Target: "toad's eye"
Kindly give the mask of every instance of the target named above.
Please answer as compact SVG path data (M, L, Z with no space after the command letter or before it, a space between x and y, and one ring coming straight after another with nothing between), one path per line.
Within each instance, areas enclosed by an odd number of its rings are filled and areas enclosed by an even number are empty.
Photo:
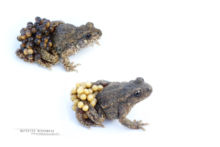
M90 34L88 34L84 37L86 37L86 39L90 39L92 35Z
M141 90L139 90L135 92L134 95L136 97L140 97L141 95Z

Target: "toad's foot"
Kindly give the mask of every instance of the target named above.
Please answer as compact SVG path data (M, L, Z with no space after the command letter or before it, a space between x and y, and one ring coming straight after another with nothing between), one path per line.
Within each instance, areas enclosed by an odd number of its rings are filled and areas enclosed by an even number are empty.
M142 121L135 121L137 120L132 121L126 118L120 118L119 120L121 123L122 124L127 127L133 129L140 129L145 130L143 126L148 124L146 123L142 123Z
M52 64L48 62L44 62L44 61L40 59L39 58L36 62L40 65L49 69L51 69Z
M75 64L71 62L70 63L69 56L70 56L75 54L76 52L76 51L72 49L69 49L65 51L61 54L62 62L66 71L77 71L76 68L78 65L81 65L79 64Z

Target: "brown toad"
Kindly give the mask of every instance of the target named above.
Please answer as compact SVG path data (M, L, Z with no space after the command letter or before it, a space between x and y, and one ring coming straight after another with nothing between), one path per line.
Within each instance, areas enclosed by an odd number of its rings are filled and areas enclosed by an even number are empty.
M140 121L135 121L137 120L132 121L126 118L127 115L135 104L143 100L149 96L151 94L152 90L151 86L145 82L143 78L138 77L136 80L132 80L128 82L111 82L100 80L96 82L92 83L96 85L101 85L104 87L102 91L98 92L97 96L96 94L97 103L94 107L89 103L85 101L83 102L89 107L88 111L84 111L80 108L76 108L76 116L80 123L87 127L94 126L103 126L103 121L107 119L108 120L110 120L119 119L120 123L129 128L134 129L142 129L144 130L143 126L147 124Z
M61 61L67 71L74 71L77 65L75 65L69 61L69 56L76 54L79 50L93 44L98 42L96 41L102 36L102 31L94 27L93 23L89 22L84 25L77 27L73 25L59 21L50 21L47 19L42 19L39 17L35 17L35 23L29 22L26 28L24 28L20 31L21 35L17 39L22 42L21 46L16 52L18 56L28 62L36 62L41 65L45 67L49 68L53 65Z

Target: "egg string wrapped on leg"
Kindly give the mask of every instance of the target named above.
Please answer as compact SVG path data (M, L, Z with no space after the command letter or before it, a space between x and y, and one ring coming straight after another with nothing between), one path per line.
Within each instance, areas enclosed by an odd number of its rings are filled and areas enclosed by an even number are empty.
M71 91L71 99L73 102L74 103L72 107L73 110L76 111L76 115L79 121L83 124L88 127L92 125L95 126L103 126L102 123L104 120L104 116L100 115L97 115L97 107L99 106L96 106L97 102L96 96L99 92L103 90L104 86L104 85L98 83L84 82L82 83L77 83L75 88Z
M56 64L59 60L58 55L55 50L53 50L52 36L55 30L58 25L64 23L62 22L51 22L50 20L46 19L41 19L40 17L36 17L34 23L30 22L28 22L26 28L22 28L20 32L21 33L17 38L21 43L20 47L16 52L18 56L19 57L24 60L28 62L35 62L35 61L44 66L49 67L54 64Z
M88 82L86 83L77 83L75 88L72 90L71 95L71 99L74 103L73 108L74 112L77 108L79 108L86 112L87 111L89 110L89 105L93 106L94 108L97 102L96 96L98 92L100 92L103 88L103 86L101 85L97 85L90 83L92 82Z

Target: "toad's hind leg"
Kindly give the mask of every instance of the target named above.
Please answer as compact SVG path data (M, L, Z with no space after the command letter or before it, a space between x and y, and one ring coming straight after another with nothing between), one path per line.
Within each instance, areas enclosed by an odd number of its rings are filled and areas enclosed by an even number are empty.
M70 62L69 57L70 56L76 54L76 51L73 49L69 49L65 50L65 51L61 53L61 56L62 62L66 71L77 71L76 68L79 64L75 64L72 62Z
M51 51L51 53L47 51L44 49L40 49L39 51L41 55L41 58L46 61L52 64L56 64L59 60L59 57L56 51L54 50Z
M53 53L50 53L47 51L43 49L38 49L38 51L40 55L40 57L37 57L36 62L42 66L43 66L50 69L52 65L56 64L59 60L59 57L56 51L54 50L50 51Z
M89 128L91 126L95 125L94 122L93 122L89 119L88 118L84 111L78 108L76 111L76 117L81 124Z
M91 121L93 121L95 126L105 127L104 126L103 124L102 124L105 119L106 118L104 113L100 106L96 105L95 108L91 106L91 105L87 103L89 106L89 111L86 112L86 114Z
M76 113L76 117L81 124L87 127L94 126L99 126L104 127L102 123L105 119L105 116L101 109L97 108L99 109L97 111L95 108L88 104L89 106L89 111L84 112L82 109L77 108Z

